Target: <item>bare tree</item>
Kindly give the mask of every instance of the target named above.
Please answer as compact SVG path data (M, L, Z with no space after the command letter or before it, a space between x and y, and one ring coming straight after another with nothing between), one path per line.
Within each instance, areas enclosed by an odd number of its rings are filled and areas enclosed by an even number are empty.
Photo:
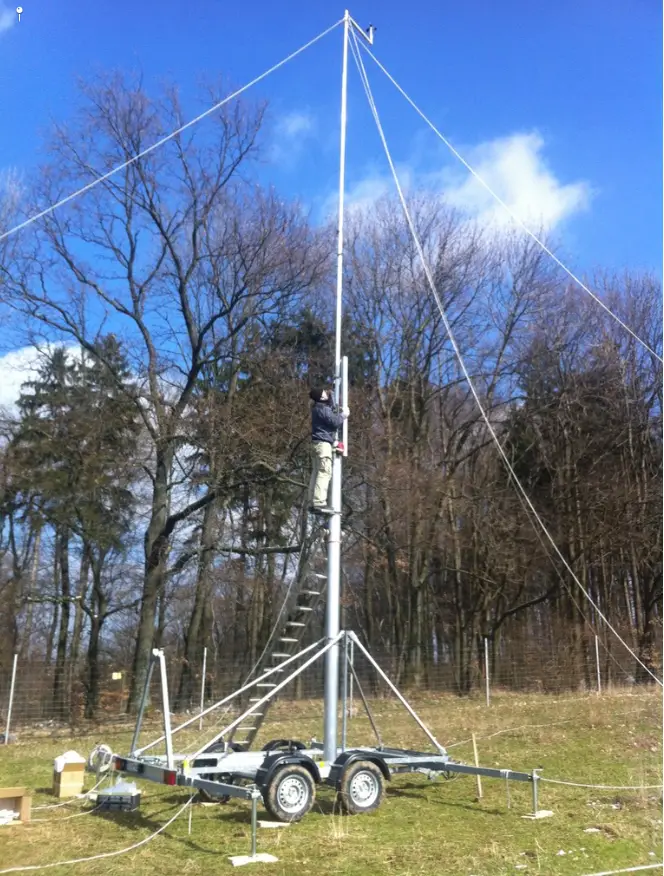
M236 103L221 110L210 124L176 137L89 191L86 196L41 219L38 230L25 238L22 251L4 271L10 306L44 332L74 339L85 350L102 360L95 340L110 325L128 349L142 389L133 396L152 444L150 513L145 533L145 575L128 708L135 709L146 675L160 595L163 590L169 540L176 526L216 498L213 484L179 504L173 499L171 473L177 449L186 439L181 426L205 364L232 357L247 328L292 309L319 278L328 253L299 210L249 182L264 110ZM79 119L70 129L58 128L51 150L51 162L39 179L32 208L37 210L131 157L184 121L177 93L172 89L159 101L151 100L140 85L115 77L86 87Z

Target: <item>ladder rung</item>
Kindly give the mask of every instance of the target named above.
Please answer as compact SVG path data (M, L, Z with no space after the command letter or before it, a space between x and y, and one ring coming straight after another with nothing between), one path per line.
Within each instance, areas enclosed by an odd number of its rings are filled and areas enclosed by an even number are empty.
M274 658L280 659L284 659L288 658L293 655L286 653L273 652L271 656Z
M320 591L310 590L304 590L300 592L304 595L316 596L320 596Z
M309 606L306 606L298 604L296 607L297 611L304 612L312 612L313 608Z
M285 625L292 627L301 628L305 626L306 625L302 622L292 621L288 621Z
M269 688L277 687L276 683L272 683L264 682L263 683L259 683L258 682L257 687Z
M241 731L245 731L249 732L254 731L257 729L254 727L246 727L242 726L235 729Z
M250 697L249 702L260 702L261 698L257 698L257 697L255 698L251 698Z
M298 641L297 639L293 638L284 637L280 637L279 640L280 642L289 643L297 643Z
M317 579L327 580L327 576L326 574L318 573L314 573L314 577L319 578Z

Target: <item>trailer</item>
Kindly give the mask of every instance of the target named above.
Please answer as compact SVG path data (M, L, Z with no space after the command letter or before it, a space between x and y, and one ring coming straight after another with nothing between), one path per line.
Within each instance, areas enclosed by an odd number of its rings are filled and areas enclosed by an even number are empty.
M386 784L396 775L419 772L431 780L456 774L531 783L532 787L533 811L538 809L538 770L528 772L468 765L451 758L376 662L353 631L340 631L333 640L316 642L258 676L234 693L176 727L171 729L165 654L160 650L153 651L129 755L113 754L107 759L114 771L137 779L196 790L203 799L225 801L235 798L251 801L255 813L256 801L261 799L266 810L279 822L289 823L301 820L314 806L317 786L327 786L335 791L340 810L352 816L375 811L383 800ZM341 744L331 759L326 756L324 741L276 738L269 741L259 750L249 750L247 745L233 740L234 731L256 715L264 717L279 693L309 666L341 643L343 647L343 719ZM383 743L368 702L348 657L351 643L364 654L433 745L435 752L392 747ZM249 706L193 754L175 753L173 736L207 715L261 686L267 686L267 694L249 699ZM348 679L353 676L377 741L376 746L346 746L346 726ZM138 746L152 672L155 665L160 667L164 733L142 749ZM266 680L287 671L298 660L299 665L277 684ZM149 754L150 749L163 742L166 754Z
M353 632L340 629L342 462L349 452L347 419L332 462L331 515L326 525L304 516L297 574L266 647L243 687L172 730L164 651L154 650L148 671L129 755L113 754L111 761L114 770L134 778L197 790L200 795L216 800L245 799L252 803L253 847L255 853L256 806L259 798L273 817L283 823L300 821L313 807L317 787L327 786L335 790L340 808L351 815L377 810L384 796L386 782L403 773L421 773L432 779L460 774L532 783L533 809L537 814L538 771L526 772L467 765L452 759ZM324 715L322 740L272 739L259 750L251 750L271 705L282 690L321 657L324 661ZM348 651L353 648L361 651L431 743L434 753L384 746ZM341 95L341 123L334 378L334 398L338 405L348 406L348 359L341 355L346 111L349 40L356 46L358 37L373 45L374 28L361 29L346 10L343 21L344 32ZM235 701L241 713L192 754L176 754L173 745L173 736L206 715ZM347 746L347 688L355 683L377 739L375 746ZM138 745L154 666L160 667L164 731L161 737L143 748ZM305 634L323 601L325 605L325 636L304 648ZM342 687L342 725L340 745L338 739L339 683ZM148 753L160 742L166 743L164 756Z
M262 799L265 809L278 821L287 823L299 821L311 810L315 802L317 786L324 785L336 790L339 809L352 816L375 811L383 800L386 784L393 776L408 773L422 773L430 779L455 774L473 775L533 783L533 809L537 811L537 770L530 773L466 765L445 756L398 748L358 747L341 751L333 763L323 760L323 743L306 746L302 741L278 739L267 743L262 750L254 752L234 751L208 753L192 761L177 756L175 768L169 769L161 757L142 759L114 755L113 770L128 776L162 784L195 789L208 797L221 801L236 798L252 801Z

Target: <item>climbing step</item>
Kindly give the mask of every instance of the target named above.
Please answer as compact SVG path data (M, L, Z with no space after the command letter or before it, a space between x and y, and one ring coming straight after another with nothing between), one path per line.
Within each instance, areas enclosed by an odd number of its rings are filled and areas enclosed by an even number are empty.
M299 557L297 570L288 601L283 611L283 619L274 632L275 651L268 647L253 671L253 678L257 677L269 670L274 674L294 671L297 667L296 662L285 670L274 665L297 654L299 646L303 646L307 630L325 590L327 576L324 572L327 566L326 533L320 528L305 538ZM240 744L250 749L260 729L270 706L277 699L277 694L263 704L263 714L250 713L255 723L255 728L236 728L233 732L242 733L245 737ZM260 687L262 696L277 687L277 683L261 682L255 686ZM244 702L258 702L260 698L252 697ZM229 740L233 741L233 733Z

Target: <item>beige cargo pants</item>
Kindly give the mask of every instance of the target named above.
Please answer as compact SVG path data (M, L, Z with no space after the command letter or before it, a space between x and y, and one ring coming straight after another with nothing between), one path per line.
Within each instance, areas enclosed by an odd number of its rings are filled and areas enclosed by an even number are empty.
M312 462L312 472L309 489L309 498L314 506L328 506L328 491L332 473L332 445L327 442L313 442L311 446Z

